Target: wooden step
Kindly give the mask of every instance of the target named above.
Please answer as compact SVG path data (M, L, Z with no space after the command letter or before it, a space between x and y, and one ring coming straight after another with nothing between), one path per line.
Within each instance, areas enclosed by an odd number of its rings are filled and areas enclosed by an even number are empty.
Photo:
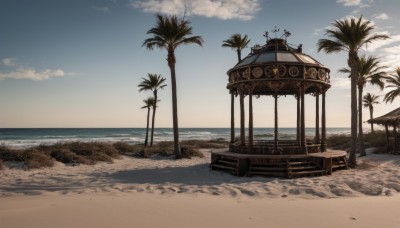
M312 162L289 162L290 165L303 165L314 164Z
M234 157L228 156L223 156L223 155L219 158L223 159L235 161L239 160L238 159Z
M332 169L346 168L347 167L346 164L334 164L336 165L332 165Z
M254 171L249 171L247 174L247 176L259 175L262 176L267 176L272 177L270 176L279 177L286 177L287 175L287 173L285 172L270 172Z
M294 172L291 173L292 178L294 176L313 176L314 174L321 175L325 175L326 173L326 171L324 170L312 170L308 171Z
M290 167L289 169L293 170L291 171L306 170L315 170L318 168L315 166L297 166L295 167Z
M289 163L284 162L286 163L257 163L251 162L252 165L257 166L287 166Z
M236 166L238 162L236 161L230 161L222 159L221 159L216 162L221 163L232 165L235 165Z
M235 171L238 169L235 167L227 166L220 164L211 164L211 167L214 168L228 169L231 170Z
M250 167L250 169L248 170L253 171L285 171L286 173L287 167Z

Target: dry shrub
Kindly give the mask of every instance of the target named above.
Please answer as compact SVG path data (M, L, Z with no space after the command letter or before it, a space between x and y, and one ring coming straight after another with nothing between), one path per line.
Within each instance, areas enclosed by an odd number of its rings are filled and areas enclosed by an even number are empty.
M117 150L118 150L120 154L127 154L138 153L143 150L144 145L138 144L133 145L123 142L117 142L113 144L113 147Z
M174 142L172 141L160 141L161 142L157 142L155 145L154 143L154 146L159 147L169 148L173 148L174 144Z
M364 140L366 144L366 146L371 147L382 147L387 145L387 139L385 131L375 131L364 135Z
M158 144L157 144L152 147L147 147L143 148L142 154L144 158L148 158L153 156L155 155L168 156L172 156L173 154L173 147L165 147L161 146Z
M378 147L376 147L374 148L372 152L372 153L377 154L382 154L389 153L387 145L384 146Z
M23 157L22 156L22 152L18 150L14 150L4 145L0 145L0 159L4 161L13 161L20 162L24 161Z
M31 148L24 150L22 153L22 158L23 156L25 166L29 169L35 168L52 167L54 164L54 162L51 157L42 152L35 148Z
M380 148L385 147L387 143L386 134L384 131L374 131L376 132L372 132L364 134L364 143L367 148L371 147L375 147ZM327 140L328 148L342 150L346 150L350 148L351 146L351 135L347 134L336 134L338 135L333 135L328 138Z
M335 134L337 135L333 135L327 138L327 147L332 149L339 150L345 150L351 147L351 135L339 134Z
M189 158L189 159L193 157L198 157L202 158L204 157L204 153L203 155L199 150L199 149L191 147L186 146L182 146L184 147L181 147L181 150L182 158Z
M62 148L58 150L54 150L51 154L52 157L58 161L61 162L65 164L83 164L90 165L94 164L94 162L84 157L85 156L78 155L70 150L65 148Z
M181 143L183 146L187 146L197 148L212 148L216 149L221 148L225 148L229 146L229 142L224 139L216 139L214 140L186 140Z
M75 153L78 155L83 156L88 159L95 163L98 161L112 162L113 158L118 158L119 156L119 152L111 145L106 143L90 142L71 142L73 143L69 143L65 144L65 148L66 148Z

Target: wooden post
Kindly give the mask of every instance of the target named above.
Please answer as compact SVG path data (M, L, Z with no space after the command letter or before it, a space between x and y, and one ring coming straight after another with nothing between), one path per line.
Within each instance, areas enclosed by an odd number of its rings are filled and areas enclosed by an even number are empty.
M315 97L316 97L316 115L315 122L316 120L315 125L315 142L316 144L320 144L320 137L319 120L319 93L317 93Z
M397 129L396 125L393 125L393 131L394 137L393 135L394 139L394 148L393 150L395 154L398 154L398 145L397 147L398 142L396 141L398 141L397 136Z
M305 103L304 99L305 91L304 85L302 85L301 88L301 145L302 149L305 154L308 154L306 142L305 131Z
M390 150L390 143L389 136L390 132L389 134L388 124L385 124L385 128L387 140L387 151L389 154Z
M245 118L244 101L244 96L243 92L240 92L240 142L241 146L244 146L245 144Z
M297 134L296 138L298 142L300 142L301 130L300 132L301 127L301 123L300 120L301 116L300 109L300 93L298 93L296 97L297 101Z
M274 147L276 151L278 147L278 101L277 103L278 96L276 91L274 97L275 101L275 107L274 105L275 114L275 119L274 128L275 126L274 133Z
M321 152L325 152L326 150L327 145L326 140L326 104L325 100L326 94L326 90L324 89L322 93L322 115L321 119L322 123L322 131L321 148Z
M231 91L231 138L230 142L232 145L235 141L235 124L234 115L235 111L234 106L234 100L235 96L234 95L234 91Z
M248 126L249 124L249 137L248 141L250 151L253 145L253 112L252 97L252 93L250 90L249 97L249 121Z

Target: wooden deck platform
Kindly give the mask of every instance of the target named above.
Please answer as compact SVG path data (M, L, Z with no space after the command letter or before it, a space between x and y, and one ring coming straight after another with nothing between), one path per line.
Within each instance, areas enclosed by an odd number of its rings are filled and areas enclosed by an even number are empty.
M225 171L237 176L270 176L292 178L296 177L309 176L330 175L334 171L338 169L348 168L345 151L330 150L330 151L321 153L303 154L281 155L244 154L237 153L226 151L220 151L212 152L212 155L210 167L215 170L220 170Z

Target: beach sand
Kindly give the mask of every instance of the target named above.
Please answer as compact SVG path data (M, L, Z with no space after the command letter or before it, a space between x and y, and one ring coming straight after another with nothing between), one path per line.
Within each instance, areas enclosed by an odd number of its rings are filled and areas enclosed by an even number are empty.
M157 157L150 159L143 159L124 157L111 163L100 163L93 166L69 166L59 163L51 168L24 171L19 164L7 164L8 168L0 172L0 215L1 227L245 227L400 227L400 217L398 213L400 202L400 156L370 154L366 157L359 159L359 168L336 171L330 176L308 178L286 179L255 177L238 177L209 169L210 153L204 150L205 158L199 158L176 160Z

